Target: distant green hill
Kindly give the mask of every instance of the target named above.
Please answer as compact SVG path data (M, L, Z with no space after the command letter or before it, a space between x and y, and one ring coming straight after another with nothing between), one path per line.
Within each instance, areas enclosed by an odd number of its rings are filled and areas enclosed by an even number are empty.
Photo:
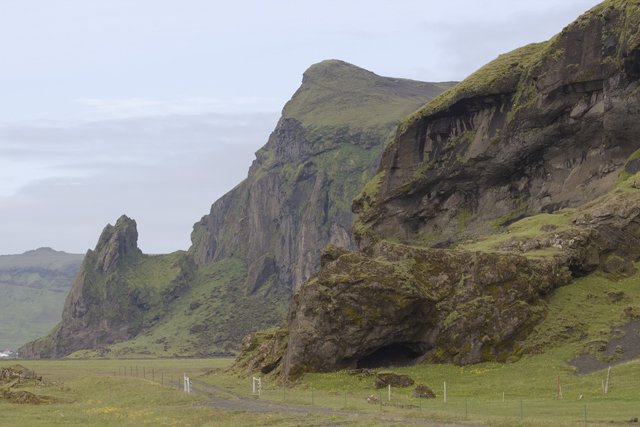
M65 300L84 257L80 254L70 254L48 248L42 248L17 255L0 255L0 348L17 350L23 344L47 333L59 322Z

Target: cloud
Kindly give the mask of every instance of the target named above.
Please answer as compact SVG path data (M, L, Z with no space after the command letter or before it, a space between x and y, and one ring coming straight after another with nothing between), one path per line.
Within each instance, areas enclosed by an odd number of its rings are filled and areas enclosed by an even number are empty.
M256 151L265 144L280 115L275 113L176 115L58 125L29 124L0 126L0 179L6 184L0 187L0 253L16 253L43 246L51 246L59 250L82 253L94 246L103 227L124 213L137 220L140 234L140 246L146 253L161 253L188 248L191 226L208 212L210 204L244 179Z
M83 113L89 117L95 115L102 118L106 117L117 118L143 117L155 115L178 114L199 114L217 112L232 113L242 111L276 111L281 108L283 101L277 98L255 97L221 98L193 97L191 98L165 99L137 98L116 98L112 99L92 98L79 98L72 100L75 104L92 107Z

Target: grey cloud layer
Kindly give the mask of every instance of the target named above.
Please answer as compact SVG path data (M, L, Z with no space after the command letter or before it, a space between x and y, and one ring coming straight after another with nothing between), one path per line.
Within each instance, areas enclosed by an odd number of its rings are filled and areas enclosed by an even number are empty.
M94 246L101 230L108 222L112 223L123 213L137 220L139 224L141 249L152 253L165 252L188 248L191 226L207 212L211 203L245 178L255 151L265 143L278 118L278 113L244 115L205 114L196 116L166 116L81 124L59 128L31 126L4 126L0 128L0 159L10 158L14 163L24 160L43 165L43 179L36 175L13 193L0 198L0 253L15 253L43 246L54 246L68 252L82 252Z

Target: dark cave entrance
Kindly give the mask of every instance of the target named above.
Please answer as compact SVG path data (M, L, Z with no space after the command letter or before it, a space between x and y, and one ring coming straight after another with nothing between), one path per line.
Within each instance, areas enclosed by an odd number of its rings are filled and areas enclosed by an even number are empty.
M395 343L390 345L382 347L370 354L358 360L356 368L361 369L369 369L410 366L413 365L415 359L420 356L420 354L404 345Z

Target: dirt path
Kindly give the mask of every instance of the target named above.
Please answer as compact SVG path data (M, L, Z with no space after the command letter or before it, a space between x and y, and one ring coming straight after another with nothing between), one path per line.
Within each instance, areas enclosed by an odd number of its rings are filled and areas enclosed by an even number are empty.
M624 332L624 337L617 339L611 339L608 344L608 349L601 353L604 357L613 355L619 346L622 352L616 360L610 362L598 361L596 354L589 354L578 357L568 362L568 365L578 368L578 375L588 374L594 372L607 369L610 366L614 366L640 357L640 320L635 320L624 325L613 328Z
M406 418L395 414L375 415L371 413L354 411L336 410L314 406L298 405L274 402L252 398L247 398L221 388L193 379L194 392L209 398L208 406L216 407L226 411L237 410L248 411L260 413L281 413L318 414L330 416L336 415L355 419L373 420L385 423L395 423L425 425L433 427L439 426L456 427L481 427L473 424L463 424L451 422L412 418ZM330 424L337 426L350 424L356 421L347 421ZM227 398L216 397L221 393L231 397Z

